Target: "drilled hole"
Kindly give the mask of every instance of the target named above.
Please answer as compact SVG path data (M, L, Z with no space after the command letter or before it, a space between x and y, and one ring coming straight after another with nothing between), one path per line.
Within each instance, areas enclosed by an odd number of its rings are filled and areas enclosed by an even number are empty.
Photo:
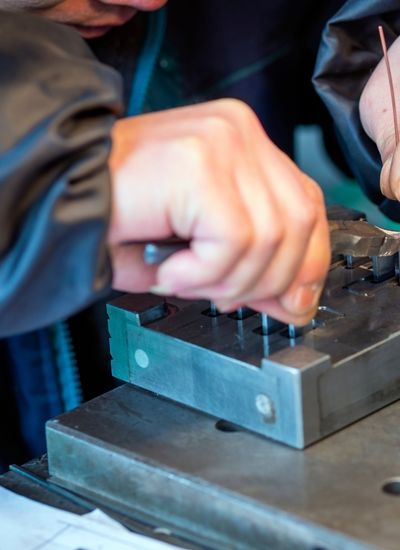
M228 433L232 433L240 431L240 427L236 425L235 424L225 420L218 420L215 425L215 428L220 431L222 431Z
M400 477L395 479L388 480L382 485L382 489L384 493L395 496L400 496Z

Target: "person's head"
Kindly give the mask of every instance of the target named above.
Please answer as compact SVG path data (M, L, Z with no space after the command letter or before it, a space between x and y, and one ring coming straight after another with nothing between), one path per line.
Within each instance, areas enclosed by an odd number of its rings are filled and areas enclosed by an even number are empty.
M84 38L94 38L104 34L114 27L124 24L138 11L148 11L160 9L168 0L0 0L0 9L11 11L21 11L33 13L49 18L55 21L75 27Z

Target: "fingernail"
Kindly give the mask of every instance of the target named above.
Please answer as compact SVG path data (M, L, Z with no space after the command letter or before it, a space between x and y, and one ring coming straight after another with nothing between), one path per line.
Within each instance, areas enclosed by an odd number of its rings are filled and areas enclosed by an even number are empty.
M161 285L156 285L149 288L149 292L158 295L162 295L162 296L174 294L173 293L171 289Z
M311 284L303 285L297 289L295 293L290 296L285 297L282 301L282 305L291 313L295 315L302 315L313 309L317 306L323 286L319 283L313 283Z

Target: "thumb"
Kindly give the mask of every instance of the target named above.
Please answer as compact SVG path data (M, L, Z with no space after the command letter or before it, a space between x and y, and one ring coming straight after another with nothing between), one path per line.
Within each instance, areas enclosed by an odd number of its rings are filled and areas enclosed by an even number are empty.
M392 200L400 200L400 145L397 145L393 152L386 155L386 158L382 155L385 159L380 176L380 187L383 195Z

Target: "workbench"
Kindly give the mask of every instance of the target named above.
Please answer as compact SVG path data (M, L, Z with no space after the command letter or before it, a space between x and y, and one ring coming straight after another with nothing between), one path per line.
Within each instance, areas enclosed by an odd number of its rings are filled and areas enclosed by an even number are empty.
M253 548L325 550L381 549L394 550L399 548L400 534L400 476L400 402L390 405L302 451L263 438L243 430L233 432L228 425L216 425L216 419L125 384L50 423L49 444L56 458L51 470L64 479L62 484L107 511L112 511L133 527L148 533L171 533L173 541L189 548ZM0 484L44 502L71 509L70 503L14 473L0 477ZM42 461L26 466L44 479L47 475L47 463ZM90 475L91 492L87 490ZM62 452L54 453L55 445ZM73 511L82 511L73 504Z

